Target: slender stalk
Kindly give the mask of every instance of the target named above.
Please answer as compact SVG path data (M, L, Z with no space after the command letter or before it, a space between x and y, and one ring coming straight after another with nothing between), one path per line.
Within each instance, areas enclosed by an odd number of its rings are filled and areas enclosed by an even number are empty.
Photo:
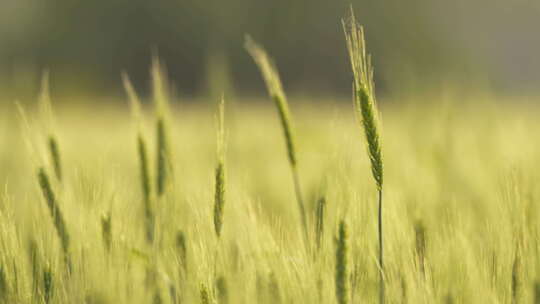
M383 249L384 249L383 244L383 213L382 202L383 204L382 198L383 194L382 189L379 189L378 194L378 228L379 254L379 258L378 256L380 270L379 273L379 302L384 304L385 300L385 294L384 273L384 263L383 256L384 258Z
M298 206L300 214L302 226L304 231L304 237L307 243L308 237L308 227L305 207L302 195L301 187L300 182L298 171L296 166L293 166L292 169L295 193Z

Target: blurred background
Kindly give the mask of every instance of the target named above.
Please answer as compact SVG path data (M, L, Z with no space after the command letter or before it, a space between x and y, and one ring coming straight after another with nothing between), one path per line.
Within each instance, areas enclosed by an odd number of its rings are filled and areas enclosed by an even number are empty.
M503 94L523 94L534 91L540 84L540 1L534 0L346 0L125 0L94 0L90 1L58 0L0 0L0 97L22 99L33 98L38 90L40 74L44 68L50 69L53 94L57 98L84 95L89 97L122 96L120 71L128 72L139 89L148 92L148 70L152 52L156 52L166 64L176 92L182 97L205 97L222 91L249 96L264 93L262 82L254 65L243 49L244 34L248 33L271 53L278 65L287 90L310 96L350 96L350 74L340 20L346 14L351 3L361 24L366 28L369 51L373 54L379 94L402 94L420 89L455 87L465 90L482 88Z

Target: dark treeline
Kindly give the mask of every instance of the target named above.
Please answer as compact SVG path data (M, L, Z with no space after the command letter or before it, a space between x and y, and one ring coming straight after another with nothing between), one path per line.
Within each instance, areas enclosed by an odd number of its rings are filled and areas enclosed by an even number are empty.
M277 62L285 84L290 90L305 90L311 88L319 92L348 94L351 81L343 38L340 20L347 12L350 1L344 0L204 0L102 0L82 1L60 0L40 1L20 0L0 2L0 78L2 91L19 95L29 91L29 83L38 83L40 70L48 66L51 70L52 84L58 91L82 90L120 93L120 71L127 71L141 90L148 87L148 71L152 50L157 50L165 63L178 91L190 95L206 93L211 73L231 75L236 89L244 91L262 90L254 67L242 47L244 36L247 32L267 48ZM374 58L379 86L383 90L392 84L413 85L417 82L445 82L448 77L459 79L465 74L468 81L485 71L489 74L490 59L472 50L489 39L490 20L512 20L499 18L496 7L486 10L484 0L474 6L463 0L454 2L419 0L404 1L394 0L352 0L358 19L365 25L371 53L376 54ZM522 24L523 28L533 27L535 22L531 12ZM538 7L533 4L514 5L524 12ZM466 33L476 34L479 39L471 39ZM496 52L492 60L501 61ZM530 61L523 65L532 68ZM476 12L485 12L482 17Z

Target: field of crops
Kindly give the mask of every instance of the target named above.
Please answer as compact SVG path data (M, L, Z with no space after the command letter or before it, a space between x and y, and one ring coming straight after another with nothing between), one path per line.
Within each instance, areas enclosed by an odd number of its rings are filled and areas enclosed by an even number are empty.
M375 102L369 68L360 56L364 44L352 28L349 39L355 73L355 101L334 99L314 100L289 96L288 104L272 65L267 62L264 51L251 41L246 46L263 73L272 98L207 100L196 103L167 96L166 80L156 60L152 69L154 94L140 102L125 75L126 99L111 104L83 102L58 106L48 98L46 80L35 104L3 103L0 118L0 303L381 303L540 303L540 207L540 140L540 108L527 100L483 94L468 96L456 90L445 94L418 94L407 99L387 98ZM384 265L381 261L380 227L383 231Z

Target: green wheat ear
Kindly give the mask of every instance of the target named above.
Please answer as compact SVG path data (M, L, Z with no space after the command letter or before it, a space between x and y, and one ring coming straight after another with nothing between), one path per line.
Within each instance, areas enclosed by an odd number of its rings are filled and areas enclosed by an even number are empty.
M123 83L130 105L132 117L137 129L137 152L139 160L141 185L143 197L146 239L150 244L153 243L154 237L154 229L155 223L154 214L152 206L152 188L150 170L148 158L148 151L145 138L142 131L142 123L141 104L137 94L127 74L123 72L122 77Z
M55 195L53 191L47 174L43 168L38 168L38 179L39 185L42 191L43 196L46 202L52 218L54 226L60 240L64 255L64 259L66 263L66 267L71 268L70 251L70 238L64 218Z
M176 234L175 244L176 246L176 250L183 272L183 277L187 276L187 242L185 234L183 231L179 230Z
M3 265L0 265L0 302L5 303L9 302L10 295L10 291L8 283Z
M201 284L200 287L200 303L203 304L211 304L209 291L208 290L205 284Z
M348 21L342 21L348 51L353 74L353 104L358 117L362 124L367 144L368 155L371 163L371 170L378 192L378 228L379 250L378 262L379 272L379 302L384 304L385 298L384 265L383 242L383 218L382 214L383 180L383 165L379 129L378 114L376 108L376 103L373 78L373 71L370 58L366 53L366 48L363 28L357 24L352 7L351 8L351 14Z
M337 302L340 304L345 304L349 303L349 292L350 288L349 277L349 268L348 253L349 249L348 240L348 232L346 223L341 219L339 226L338 235L337 237L336 248L335 285Z
M535 281L533 288L534 295L534 299L533 303L536 304L540 304L540 283L537 279L537 281Z
M324 234L324 222L327 205L327 203L326 196L323 195L318 199L316 207L316 240L317 250L320 250L321 247Z
M173 172L171 155L168 138L168 126L167 117L169 113L169 107L168 84L165 71L160 62L158 56L153 56L151 71L153 99L156 110L156 190L158 197L161 197L165 192L167 186L170 182Z
M216 279L215 286L216 284L216 288L218 303L221 304L225 304L229 303L229 294L228 290L227 281L225 277L224 276L220 276Z
M45 71L42 76L41 84L41 88L39 96L39 105L41 117L43 121L45 129L47 133L47 142L50 158L51 163L56 177L59 181L62 181L62 166L59 146L57 138L54 131L54 117L52 109L52 105L50 95L49 72Z
M107 212L109 213L102 215L101 220L101 225L102 237L105 249L109 252L110 252L112 245L112 216L111 212Z
M217 134L217 163L215 171L215 191L214 214L214 224L215 232L218 238L221 236L223 221L223 217L225 202L225 142L224 119L225 102L222 96L218 109L217 121L218 125Z
M376 109L375 88L373 80L373 69L371 63L371 59L367 54L363 28L357 24L354 14L351 7L351 15L349 21L342 21L346 39L353 75L354 106L363 127L368 145L368 152L372 169L372 174L375 180L378 190L382 189L383 181L383 166L380 140L378 116Z
M279 304L283 302L282 299L282 292L280 287L279 282L274 272L269 273L268 284L268 298L271 304L272 303Z
M47 304L51 302L53 298L54 294L54 279L52 269L51 271L50 266L46 266L43 271L43 280L42 278L43 285L42 290L43 288L43 298L45 303Z
M301 219L305 240L307 246L308 234L308 230L306 212L301 190L299 176L297 166L297 160L294 135L292 125L292 120L286 96L283 90L280 78L276 67L263 48L260 46L248 36L245 38L245 48L252 58L258 67L266 85L268 93L276 105L284 134L288 155L289 162L292 170L295 192Z
M425 271L426 257L426 236L425 227L422 221L419 220L414 223L415 237L415 248L417 260L417 265L420 272L424 279L426 275Z
M32 278L32 295L34 299L37 299L40 293L41 283L41 268L39 248L37 242L33 238L29 240L28 247L28 255L31 268Z
M521 302L522 282L521 274L522 270L522 256L521 247L518 242L516 248L512 267L511 288L512 302L513 304Z

